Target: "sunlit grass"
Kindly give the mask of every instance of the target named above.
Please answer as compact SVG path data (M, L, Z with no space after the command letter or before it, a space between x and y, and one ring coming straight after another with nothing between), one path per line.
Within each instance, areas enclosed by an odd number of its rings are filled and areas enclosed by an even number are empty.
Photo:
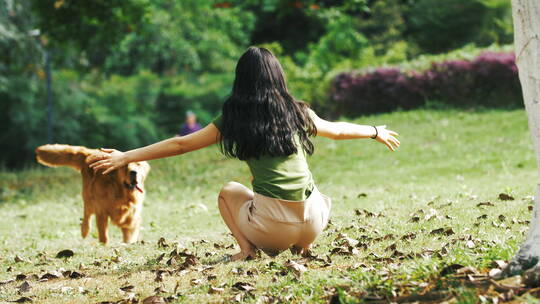
M37 166L20 172L0 172L0 281L11 279L20 273L40 275L61 268L83 272L87 277L79 279L56 279L45 282L28 279L32 289L19 295L17 288L23 281L0 285L0 301L11 301L27 295L40 303L91 303L120 300L128 294L119 287L133 285L133 291L139 299L156 294L155 289L161 287L163 296L179 294L178 302L199 303L229 301L239 292L230 286L239 281L251 283L256 289L242 299L247 302L263 301L265 296L288 302L326 302L333 293L354 302L365 293L387 295L412 287L404 287L411 282L426 282L437 276L443 266L455 263L483 268L493 260L510 258L517 250L530 217L530 198L538 179L524 111L502 111L468 112L420 110L360 118L357 122L367 124L384 124L400 133L402 147L395 154L373 140L340 141L316 139L316 153L309 162L320 191L333 198L332 223L317 241L314 253L325 260L335 246L334 241L340 232L367 245L355 255L330 255L331 263L308 261L308 270L298 278L291 272L284 271L284 263L289 259L300 259L287 252L274 259L264 256L260 260L219 265L203 271L202 267L224 253L233 253L236 249L214 248L214 243L229 245L234 243L219 215L216 200L218 191L225 182L232 180L249 184L248 167L240 161L225 159L215 147L170 159L154 161L147 183L142 242L128 246L121 244L121 232L116 228L111 229L111 245L98 245L95 229L89 240L81 240L79 226L82 213L79 173L66 168L51 169ZM163 282L155 282L155 269L175 269L155 260L159 255L173 251L174 242L181 248L187 248L199 257L199 265L182 272L163 276ZM66 260L55 258L56 252L71 248L76 255ZM356 215L354 209L364 209L384 215L378 218ZM454 235L430 234L437 228L452 228ZM497 196L502 192L511 194L516 200L502 202ZM159 249L157 243L162 236L171 246ZM223 293L209 294L210 286L225 288ZM391 256L395 250L412 258L399 259ZM477 207L478 202L491 201L495 206ZM470 291L464 288L462 299L467 303ZM411 233L416 236L412 239L400 239ZM410 221L414 214L421 219L416 222ZM17 256L25 261L14 262Z

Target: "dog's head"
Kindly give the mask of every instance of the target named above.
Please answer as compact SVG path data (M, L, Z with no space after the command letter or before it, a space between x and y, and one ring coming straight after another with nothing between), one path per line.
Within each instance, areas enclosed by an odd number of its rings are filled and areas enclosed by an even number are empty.
M116 170L120 180L127 189L132 190L136 189L138 191L142 193L144 192L144 182L147 175L150 169L149 163L145 162L135 162L127 165Z
M110 178L112 178L120 182L123 186L129 190L136 190L142 193L144 192L144 182L148 173L150 170L150 165L145 161L140 162L134 162L120 168L109 173ZM96 161L101 159L100 156L103 156L105 153L101 151L96 151L87 156L85 161L87 166L92 163Z

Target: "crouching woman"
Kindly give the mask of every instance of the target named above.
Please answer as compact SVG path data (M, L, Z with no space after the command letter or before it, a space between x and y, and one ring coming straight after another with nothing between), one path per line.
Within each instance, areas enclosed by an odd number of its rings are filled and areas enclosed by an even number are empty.
M128 163L177 155L200 149L218 143L224 154L246 162L252 174L252 190L241 184L234 182L227 183L219 193L218 204L221 215L240 247L240 252L227 258L231 260L241 260L255 256L256 249L260 249L270 255L275 255L286 249L293 248L299 253L306 253L327 224L332 201L317 189L306 159L315 149L310 137L321 136L333 139L349 139L372 138L386 145L392 152L400 145L395 132L387 130L385 126L371 126L342 122L331 122L321 119L304 103L295 99L288 91L282 69L276 57L267 49L251 46L239 59L236 69L236 75L231 94L225 102L221 114L210 124L201 130L183 137L175 137L141 148L125 152L104 149L110 154L90 165L95 170L102 170L105 174Z

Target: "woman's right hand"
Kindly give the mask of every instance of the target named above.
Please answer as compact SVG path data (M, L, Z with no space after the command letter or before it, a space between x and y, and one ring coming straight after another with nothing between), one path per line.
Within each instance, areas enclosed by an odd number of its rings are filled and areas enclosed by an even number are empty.
M90 161L89 167L95 171L103 170L102 174L107 174L112 171L128 164L124 153L120 151L113 149L107 149L101 148L100 150L105 153L101 155L93 157Z
M391 151L395 151L400 145L400 141L395 137L400 135L396 132L391 130L386 129L386 125L381 125L383 126L376 126L377 130L378 133L376 138L375 139L379 142L385 144Z

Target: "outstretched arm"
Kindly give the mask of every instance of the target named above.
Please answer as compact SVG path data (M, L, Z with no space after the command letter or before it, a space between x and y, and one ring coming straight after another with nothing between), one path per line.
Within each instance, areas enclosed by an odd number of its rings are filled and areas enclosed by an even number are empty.
M374 126L362 125L345 122L333 122L327 121L317 116L315 112L311 111L311 116L317 129L317 136L321 136L337 140L350 139L373 138L376 136L377 141L386 145L390 150L394 151L400 144L399 140L395 137L399 134L391 130L387 130L385 125L381 126Z
M206 147L217 142L220 135L219 131L213 123L198 131L188 135L180 137L175 137L164 140L151 145L132 150L125 152L109 149L102 149L103 151L108 152L108 154L96 157L90 160L90 167L95 170L104 169L103 174L106 174L129 163L133 162L150 160L168 157L186 153Z

